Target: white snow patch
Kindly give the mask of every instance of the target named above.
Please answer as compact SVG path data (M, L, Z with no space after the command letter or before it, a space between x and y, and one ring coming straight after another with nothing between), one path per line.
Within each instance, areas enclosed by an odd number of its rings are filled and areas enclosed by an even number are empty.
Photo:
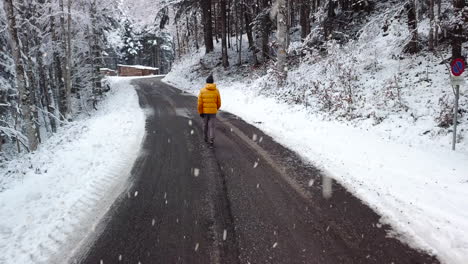
M41 145L34 153L26 154L0 168L0 174L4 175L0 180L0 246L1 252L0 263L53 263L52 259L60 259L60 263L65 263L80 243L93 229L115 199L124 189L130 174L131 167L138 155L145 133L145 116L139 105L137 94L128 81L117 78L110 78L111 90L104 101L98 105L99 110L93 113L91 117L66 124L52 137Z

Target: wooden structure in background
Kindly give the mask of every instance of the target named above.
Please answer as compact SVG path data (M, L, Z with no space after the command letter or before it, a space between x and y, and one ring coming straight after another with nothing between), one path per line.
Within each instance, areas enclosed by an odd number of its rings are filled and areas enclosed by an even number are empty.
M100 68L100 74L104 75L105 76L117 76L117 72L118 71L107 68Z
M155 75L159 74L159 69L157 68L144 66L136 65L123 65L119 64L118 66L117 64L118 70L118 75L121 76L140 76Z

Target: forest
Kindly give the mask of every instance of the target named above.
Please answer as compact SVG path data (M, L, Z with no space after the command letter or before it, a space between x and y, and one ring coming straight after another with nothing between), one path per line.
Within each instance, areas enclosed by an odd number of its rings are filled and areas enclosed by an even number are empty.
M172 53L169 33L158 30L148 31L136 36L130 19L125 13L122 1L110 0L102 1L90 0L8 0L0 2L0 159L12 157L19 153L34 151L40 143L46 140L68 122L80 117L90 115L109 88L103 81L99 69L104 67L115 68L118 63L132 64L136 63L160 67L162 71L169 71Z
M99 71L101 67L115 68L118 63L135 64L159 67L162 73L169 73L174 61L199 50L216 56L215 48L218 42L221 49L211 66L200 61L201 66L210 71L217 67L226 69L247 66L251 69L273 69L277 80L277 87L281 87L290 69L305 63L311 64L310 56L324 56L333 51L332 45L341 46L356 40L362 33L362 28L371 23L370 17L378 12L382 26L379 32L385 35L395 20L405 24L410 33L400 48L403 56L424 53L434 53L440 64L447 63L453 58L464 57L463 43L467 40L466 30L468 11L464 0L278 0L198 0L133 1L115 0L5 0L0 5L0 146L2 159L8 159L19 153L33 151L44 141L69 122L84 115L89 115L98 107L108 88ZM348 104L354 100L352 89L345 90L343 100ZM147 10L134 10L143 8L150 3L152 7ZM430 21L421 28L420 21Z

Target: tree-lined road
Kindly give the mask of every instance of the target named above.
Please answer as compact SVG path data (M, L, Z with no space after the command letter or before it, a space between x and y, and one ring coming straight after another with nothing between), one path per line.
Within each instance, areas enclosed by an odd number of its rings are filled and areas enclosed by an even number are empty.
M142 106L150 111L146 126L147 132L141 156L134 165L131 187L113 206L102 223L93 245L84 248L74 261L81 263L257 263L437 263L437 259L410 248L395 239L386 237L386 227L379 224L379 216L334 182L332 197L327 199L322 196L322 178L319 171L292 152L275 142L261 131L229 113L221 112L218 119L214 150L208 149L203 141L201 120L196 112L196 98L165 84L158 78L134 80Z

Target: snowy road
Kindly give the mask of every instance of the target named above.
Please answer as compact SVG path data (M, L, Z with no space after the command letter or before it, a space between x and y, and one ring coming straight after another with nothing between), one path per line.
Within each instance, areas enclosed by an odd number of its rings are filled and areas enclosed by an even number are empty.
M134 85L139 88L140 104L152 112L147 121L147 135L143 148L144 153L135 164L133 170L133 185L125 195L115 203L101 224L102 230L92 246L84 248L76 263L307 263L439 263L436 259L407 247L396 239L387 238L387 227L379 225L379 216L334 182L331 199L323 198L320 173L316 169L302 161L296 154L280 145L256 128L227 113L220 113L214 150L207 149L202 142L201 120L196 112L196 98L162 83L159 78L134 80Z

